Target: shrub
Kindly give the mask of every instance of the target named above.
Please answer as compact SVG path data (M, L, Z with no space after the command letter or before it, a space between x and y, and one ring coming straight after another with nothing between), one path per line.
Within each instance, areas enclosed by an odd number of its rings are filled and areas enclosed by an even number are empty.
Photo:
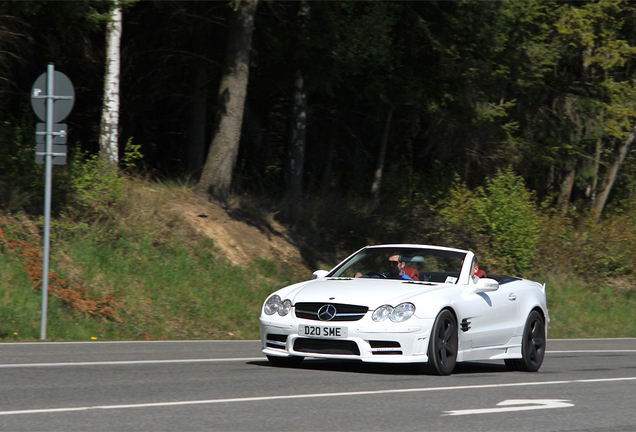
M443 205L440 211L450 241L454 246L474 249L481 261L494 271L521 274L530 269L535 259L540 236L541 218L534 204L534 197L524 186L523 179L510 169L499 172L487 182L486 188L478 188L474 191L469 190L464 184L456 183L450 194L450 198Z
M28 205L44 188L44 166L35 164L35 129L34 124L24 121L20 123L5 121L0 125L0 207L11 212L17 211Z
M548 214L543 225L541 236L541 265L540 271L555 274L567 272L573 273L583 278L587 281L600 280L615 277L624 277L633 278L636 265L636 233L634 229L634 216L630 214L611 215L598 221L595 217L584 216L576 219L566 216L554 214Z
M70 181L72 193L71 201L82 210L88 211L95 216L106 213L113 205L119 203L124 194L124 179L120 175L117 166L96 156L87 156L83 154L79 154L73 160L70 167Z
M493 250L503 259L502 266L510 270L522 273L531 268L534 262L540 237L540 218L534 204L534 196L526 189L522 178L513 173L512 169L508 169L499 173L488 182L484 199L477 203L477 210L483 218L485 223L482 227L478 227L478 231L486 235L489 240Z

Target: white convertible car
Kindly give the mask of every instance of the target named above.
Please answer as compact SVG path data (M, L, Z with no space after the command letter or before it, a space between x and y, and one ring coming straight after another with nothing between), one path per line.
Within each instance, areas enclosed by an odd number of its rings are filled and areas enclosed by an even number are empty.
M510 370L537 371L543 362L549 321L545 285L517 277L489 275L481 278L474 276L476 259L471 251L434 246L399 244L366 247L356 252L330 271L319 270L314 273L314 279L282 288L268 297L263 306L260 323L263 352L271 363L277 366L296 366L306 357L356 360L381 363L418 363L422 372L448 376L453 370L457 361L503 360Z

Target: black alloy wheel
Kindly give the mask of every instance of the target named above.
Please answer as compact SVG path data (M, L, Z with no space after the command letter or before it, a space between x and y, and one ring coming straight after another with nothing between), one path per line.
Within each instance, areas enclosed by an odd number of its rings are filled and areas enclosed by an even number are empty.
M544 358L546 345L545 323L541 314L534 309L529 315L525 324L522 342L522 359L506 359L505 363L509 370L532 372L538 371L542 364Z
M438 375L448 375L452 373L456 363L458 348L458 329L455 317L448 309L443 309L436 319L431 333L428 350L428 363L422 365L425 373L430 373Z

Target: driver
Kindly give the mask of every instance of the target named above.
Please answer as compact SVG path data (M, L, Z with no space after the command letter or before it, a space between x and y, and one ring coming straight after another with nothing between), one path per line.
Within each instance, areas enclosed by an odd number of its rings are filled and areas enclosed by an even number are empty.
M405 264L402 259L401 255L397 254L388 257L388 267L389 271L384 275L387 277L393 279L413 280L412 278L405 274L404 270Z

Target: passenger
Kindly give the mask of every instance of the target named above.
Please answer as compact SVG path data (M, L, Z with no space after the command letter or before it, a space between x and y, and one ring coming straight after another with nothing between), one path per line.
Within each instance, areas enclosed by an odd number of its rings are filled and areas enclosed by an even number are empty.
M479 269L478 262L477 258L475 257L473 261L472 267L471 270L471 279L472 277L474 283L478 282L480 278L485 277L486 277L486 273L483 270Z
M404 273L405 264L402 260L401 255L397 254L388 257L389 270L388 274L384 274L387 278L396 279L411 280L412 282L413 279Z

